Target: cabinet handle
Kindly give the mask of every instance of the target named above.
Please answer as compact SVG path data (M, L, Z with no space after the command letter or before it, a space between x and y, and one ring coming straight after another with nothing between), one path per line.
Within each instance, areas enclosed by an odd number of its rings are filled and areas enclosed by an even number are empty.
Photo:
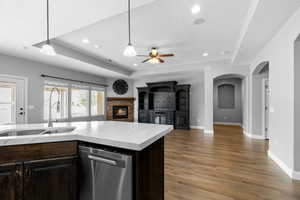
M112 165L117 165L117 162L114 160L112 160L108 159L95 156L89 155L88 156L89 159L101 162Z
M22 175L23 174L21 169L17 170L16 169L16 174L21 177Z
M31 175L31 170L28 168L26 168L25 171L25 175L26 177L30 177Z

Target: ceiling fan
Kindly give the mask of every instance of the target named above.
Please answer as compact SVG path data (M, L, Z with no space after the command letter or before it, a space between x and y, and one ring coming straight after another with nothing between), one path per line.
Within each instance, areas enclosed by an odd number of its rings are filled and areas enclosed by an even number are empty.
M150 52L149 55L138 55L136 56L145 57L150 57L145 60L141 62L144 63L148 62L152 64L157 64L166 62L162 59L160 58L165 57L171 57L175 55L173 54L159 54L158 49L154 47L153 47Z

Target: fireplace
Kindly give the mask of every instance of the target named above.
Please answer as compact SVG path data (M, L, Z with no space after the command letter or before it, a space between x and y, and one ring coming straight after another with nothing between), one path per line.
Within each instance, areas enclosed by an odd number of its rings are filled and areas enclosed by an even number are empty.
M134 120L134 100L136 99L129 97L108 97L107 100L108 104L107 107L107 118L108 120L119 121L133 122Z
M113 119L127 119L128 117L128 106L113 106Z

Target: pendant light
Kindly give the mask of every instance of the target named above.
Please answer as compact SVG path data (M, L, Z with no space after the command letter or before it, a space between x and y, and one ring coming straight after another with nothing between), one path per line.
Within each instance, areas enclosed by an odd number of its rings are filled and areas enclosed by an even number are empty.
M40 51L42 53L46 55L53 56L57 55L56 54L56 53L53 47L51 46L49 36L49 0L47 0L47 37L46 44L43 45Z
M131 16L130 9L131 11L130 7L131 8L130 4L130 0L128 0L128 31L129 41L128 45L125 49L123 53L125 56L129 57L133 57L137 55L137 54L134 47L133 46L131 42Z

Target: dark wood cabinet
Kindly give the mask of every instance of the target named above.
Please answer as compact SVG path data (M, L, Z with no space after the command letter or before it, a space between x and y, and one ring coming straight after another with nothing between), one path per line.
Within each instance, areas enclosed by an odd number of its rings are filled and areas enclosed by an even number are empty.
M21 145L0 147L0 200L76 200L77 196L77 142L60 142L58 143L47 143L43 144Z
M190 127L189 122L190 124L190 85L178 85L176 88L176 103L175 124L175 128L180 129L189 129Z
M173 125L177 129L190 129L190 89L191 85L177 85L177 81L168 81L170 82L165 82L147 83L147 87L143 87L137 88L138 92L138 100L139 104L138 111L139 109L138 115L139 114L138 118L139 122L144 123L152 123Z
M0 167L0 199L3 200L22 200L22 179L23 181L22 172L22 163L13 163L9 164L1 164Z
M24 162L24 200L76 200L76 184L77 170L76 172L77 164L77 157L70 157L66 158L58 158L34 161Z

